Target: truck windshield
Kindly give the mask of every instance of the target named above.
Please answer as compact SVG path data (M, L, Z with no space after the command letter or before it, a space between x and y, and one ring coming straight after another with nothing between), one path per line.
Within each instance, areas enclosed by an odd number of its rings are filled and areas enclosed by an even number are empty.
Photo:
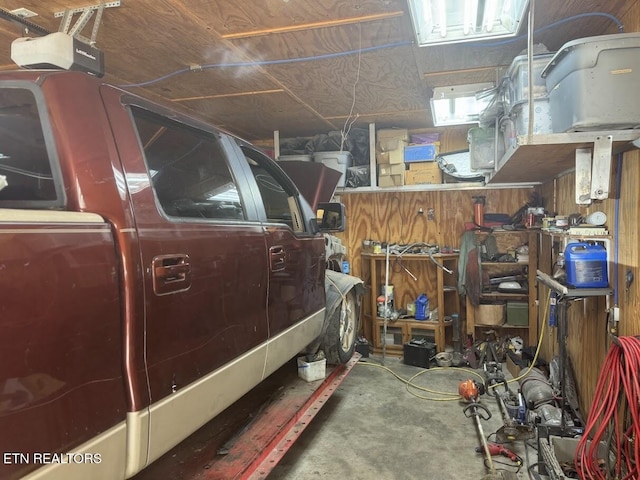
M35 98L34 91L24 88L0 88L0 206L6 207L15 206L21 207L42 206L58 199L42 125Z

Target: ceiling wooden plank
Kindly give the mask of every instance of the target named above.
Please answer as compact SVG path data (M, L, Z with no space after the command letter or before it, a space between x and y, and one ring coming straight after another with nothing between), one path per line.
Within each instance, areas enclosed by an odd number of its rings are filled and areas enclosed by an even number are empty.
M280 34L312 29L333 27L345 25L355 24L383 20L404 15L404 11L398 11L380 14L375 14L363 16L307 23L281 27L277 27L251 31L226 34L220 36L224 39L236 39L275 34Z

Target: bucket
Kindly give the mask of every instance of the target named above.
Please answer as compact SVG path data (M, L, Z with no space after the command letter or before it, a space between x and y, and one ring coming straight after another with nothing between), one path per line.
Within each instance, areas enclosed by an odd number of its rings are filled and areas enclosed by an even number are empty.
M567 283L576 288L608 288L607 259L606 249L601 245L582 242L568 244L564 251L565 263L565 268L567 275Z
M415 311L415 320L424 320L428 319L429 306L429 302L428 298L425 293L418 296L418 297L415 303L416 306Z

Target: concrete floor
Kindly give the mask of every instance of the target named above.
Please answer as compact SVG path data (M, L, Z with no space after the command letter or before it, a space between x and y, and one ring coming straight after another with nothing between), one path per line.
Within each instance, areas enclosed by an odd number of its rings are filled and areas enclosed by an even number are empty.
M405 479L472 480L480 479L489 473L483 462L483 455L474 451L480 444L474 420L465 416L463 412L464 403L457 401L439 401L417 398L408 392L406 386L389 372L380 367L381 356L372 356L356 365L340 387L327 402L288 453L269 475L268 480L315 479ZM424 372L413 380L414 384L437 391L457 394L459 383L474 376L468 371L456 368L438 369L424 369L405 365L401 359L386 356L385 366L405 379ZM481 422L486 436L496 431L503 423L495 399L484 394L480 401L492 412L492 418ZM525 463L516 474L504 478L527 479L527 453L531 464L537 461L537 453L522 442L516 442L507 446L523 458ZM515 473L518 467L505 457L493 457L495 468ZM442 399L447 397L413 389L419 395ZM505 375L510 378L509 372L504 367Z

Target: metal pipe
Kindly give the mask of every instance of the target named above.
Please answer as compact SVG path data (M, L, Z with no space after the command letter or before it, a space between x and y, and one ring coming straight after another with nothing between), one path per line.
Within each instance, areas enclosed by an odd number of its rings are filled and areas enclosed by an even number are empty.
M533 129L534 123L533 76L533 40L534 28L535 6L535 0L530 0L528 23L528 53L527 57L528 65L528 108L529 112L528 133L528 143L532 142Z
M388 320L388 315L389 315L387 306L388 304L388 287L390 260L390 246L388 242L386 248L385 271L384 301L383 314L384 312L383 323L383 351L381 364L384 366L385 365L386 351L386 340ZM372 284L372 290L374 287Z

